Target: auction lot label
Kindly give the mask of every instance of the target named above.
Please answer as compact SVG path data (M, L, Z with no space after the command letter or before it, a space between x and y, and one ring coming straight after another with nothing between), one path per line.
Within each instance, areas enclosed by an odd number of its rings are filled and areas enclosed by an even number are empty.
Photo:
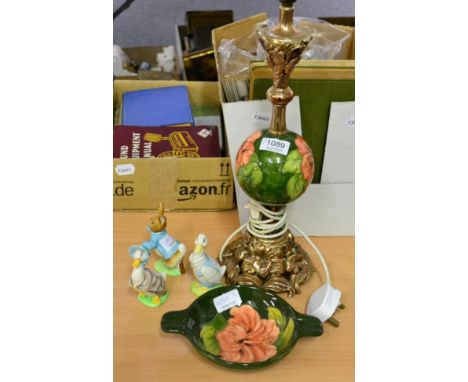
M283 155L287 155L289 151L290 143L289 141L280 140L275 138L262 138L262 140L260 146L260 150L263 150L282 154Z

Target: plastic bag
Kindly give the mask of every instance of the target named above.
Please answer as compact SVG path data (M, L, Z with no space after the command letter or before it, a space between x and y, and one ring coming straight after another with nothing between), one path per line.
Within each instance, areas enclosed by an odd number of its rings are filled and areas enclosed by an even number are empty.
M220 55L220 69L223 77L229 77L237 79L248 79L250 62L257 60L256 55L251 53L248 51L237 47L234 39L229 40L223 39L219 47L218 51Z

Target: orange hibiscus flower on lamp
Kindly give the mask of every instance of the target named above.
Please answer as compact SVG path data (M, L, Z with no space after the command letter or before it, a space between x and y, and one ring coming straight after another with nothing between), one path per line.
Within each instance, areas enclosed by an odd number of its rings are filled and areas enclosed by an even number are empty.
M238 171L241 166L247 165L255 149L253 143L247 141L242 145L237 154L236 161L236 170Z
M251 135L243 144L239 150L236 157L236 170L238 171L241 166L247 165L250 159L255 150L254 147L254 142L262 135L262 131L257 131Z
M230 313L233 317L229 319L228 324L223 330L217 333L216 337L220 347L220 357L227 361L242 363L248 363L264 361L274 356L277 352L276 346L274 344L279 335L279 329L274 320L268 319L261 319L257 311L249 305L244 305L240 307L235 307L230 310Z
M309 182L312 180L314 173L314 163L311 149L302 136L296 136L295 143L300 154L303 156L301 166L301 170L306 181Z

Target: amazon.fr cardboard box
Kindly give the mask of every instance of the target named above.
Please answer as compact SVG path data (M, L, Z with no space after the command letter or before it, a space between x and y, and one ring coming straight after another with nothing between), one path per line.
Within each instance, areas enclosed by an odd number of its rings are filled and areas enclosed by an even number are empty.
M150 210L157 209L160 201L169 210L225 210L234 208L234 188L231 162L228 156L218 158L153 158L131 159L113 159L113 196L114 210ZM188 89L191 105L210 106L219 106L218 84L214 82L115 80L114 85L114 116L118 116L120 112L122 96L125 92L150 88L185 85ZM118 118L113 120L118 124Z

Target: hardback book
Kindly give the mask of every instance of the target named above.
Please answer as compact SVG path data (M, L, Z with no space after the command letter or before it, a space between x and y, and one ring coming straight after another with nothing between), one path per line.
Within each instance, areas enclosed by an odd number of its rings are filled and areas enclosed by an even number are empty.
M302 134L312 149L315 165L315 171L312 183L320 183L331 107L331 102L346 102L355 100L355 60L307 61L301 60L292 73L289 85L295 96L299 96L302 130ZM251 63L249 100L266 99L266 92L272 85L272 70L263 62Z
M166 126L170 125L189 126L194 124L189 98L188 90L186 86L174 86L172 87L166 87L156 88L127 92L123 94L122 103L122 114L121 121L122 125L131 126Z
M115 127L113 139L113 158L150 158L154 157L163 158L167 157L184 158L221 157L218 130L216 126L184 126L144 127L120 125Z

